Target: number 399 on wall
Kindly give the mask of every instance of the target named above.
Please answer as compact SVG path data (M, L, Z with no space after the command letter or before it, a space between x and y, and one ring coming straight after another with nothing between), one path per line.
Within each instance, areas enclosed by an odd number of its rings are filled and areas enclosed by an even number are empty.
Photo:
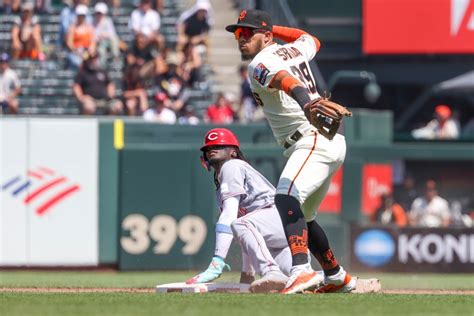
M148 218L141 214L130 214L122 220L122 229L129 232L131 236L121 237L120 242L122 249L128 253L134 255L139 255L145 253L153 242L155 242L152 249L153 253L158 254L168 254L178 238L185 243L181 251L185 255L194 255L199 251L207 236L207 227L205 221L198 216L192 215L185 216L178 221L171 216L162 214L155 216L149 221Z

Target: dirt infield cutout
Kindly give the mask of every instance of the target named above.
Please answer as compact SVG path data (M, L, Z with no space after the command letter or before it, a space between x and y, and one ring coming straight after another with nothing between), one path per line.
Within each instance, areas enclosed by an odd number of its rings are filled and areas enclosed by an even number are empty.
M16 288L12 287L5 288L0 288L0 292L5 293L11 292L12 293L122 293L155 293L155 288L62 288L20 287ZM474 295L474 290L448 290L432 289L434 290L424 289L411 290L405 289L393 289L389 290L382 290L382 292L377 294L423 294L446 295Z

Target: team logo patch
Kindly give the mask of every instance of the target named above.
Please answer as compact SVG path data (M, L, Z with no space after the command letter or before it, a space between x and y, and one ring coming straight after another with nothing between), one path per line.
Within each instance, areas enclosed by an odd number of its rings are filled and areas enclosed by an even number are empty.
M261 63L259 63L255 68L254 70L253 77L256 80L262 85L264 85L268 74L269 74L270 71Z

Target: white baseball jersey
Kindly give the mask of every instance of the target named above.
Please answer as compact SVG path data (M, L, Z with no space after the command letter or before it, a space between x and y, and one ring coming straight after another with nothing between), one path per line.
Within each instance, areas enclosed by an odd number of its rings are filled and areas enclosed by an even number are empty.
M304 34L297 39L296 41L282 45L275 43L265 48L256 55L248 67L248 71L251 82L251 88L257 103L261 106L277 141L280 145L284 144L288 137L294 134L297 130L304 131L310 130L311 126L299 104L292 98L283 91L271 88L271 84L275 75L279 72L284 70L291 74L303 84L307 87L311 100L320 97L316 88L316 83L310 69L308 61L314 58L317 51L317 47L315 42L311 36Z

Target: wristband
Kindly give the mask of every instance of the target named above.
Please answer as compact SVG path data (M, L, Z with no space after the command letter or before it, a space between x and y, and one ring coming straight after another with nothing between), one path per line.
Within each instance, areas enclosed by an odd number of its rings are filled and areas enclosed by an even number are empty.
M297 86L291 90L291 97L298 103L303 110L304 110L304 106L309 102L311 101L307 89L301 86Z

